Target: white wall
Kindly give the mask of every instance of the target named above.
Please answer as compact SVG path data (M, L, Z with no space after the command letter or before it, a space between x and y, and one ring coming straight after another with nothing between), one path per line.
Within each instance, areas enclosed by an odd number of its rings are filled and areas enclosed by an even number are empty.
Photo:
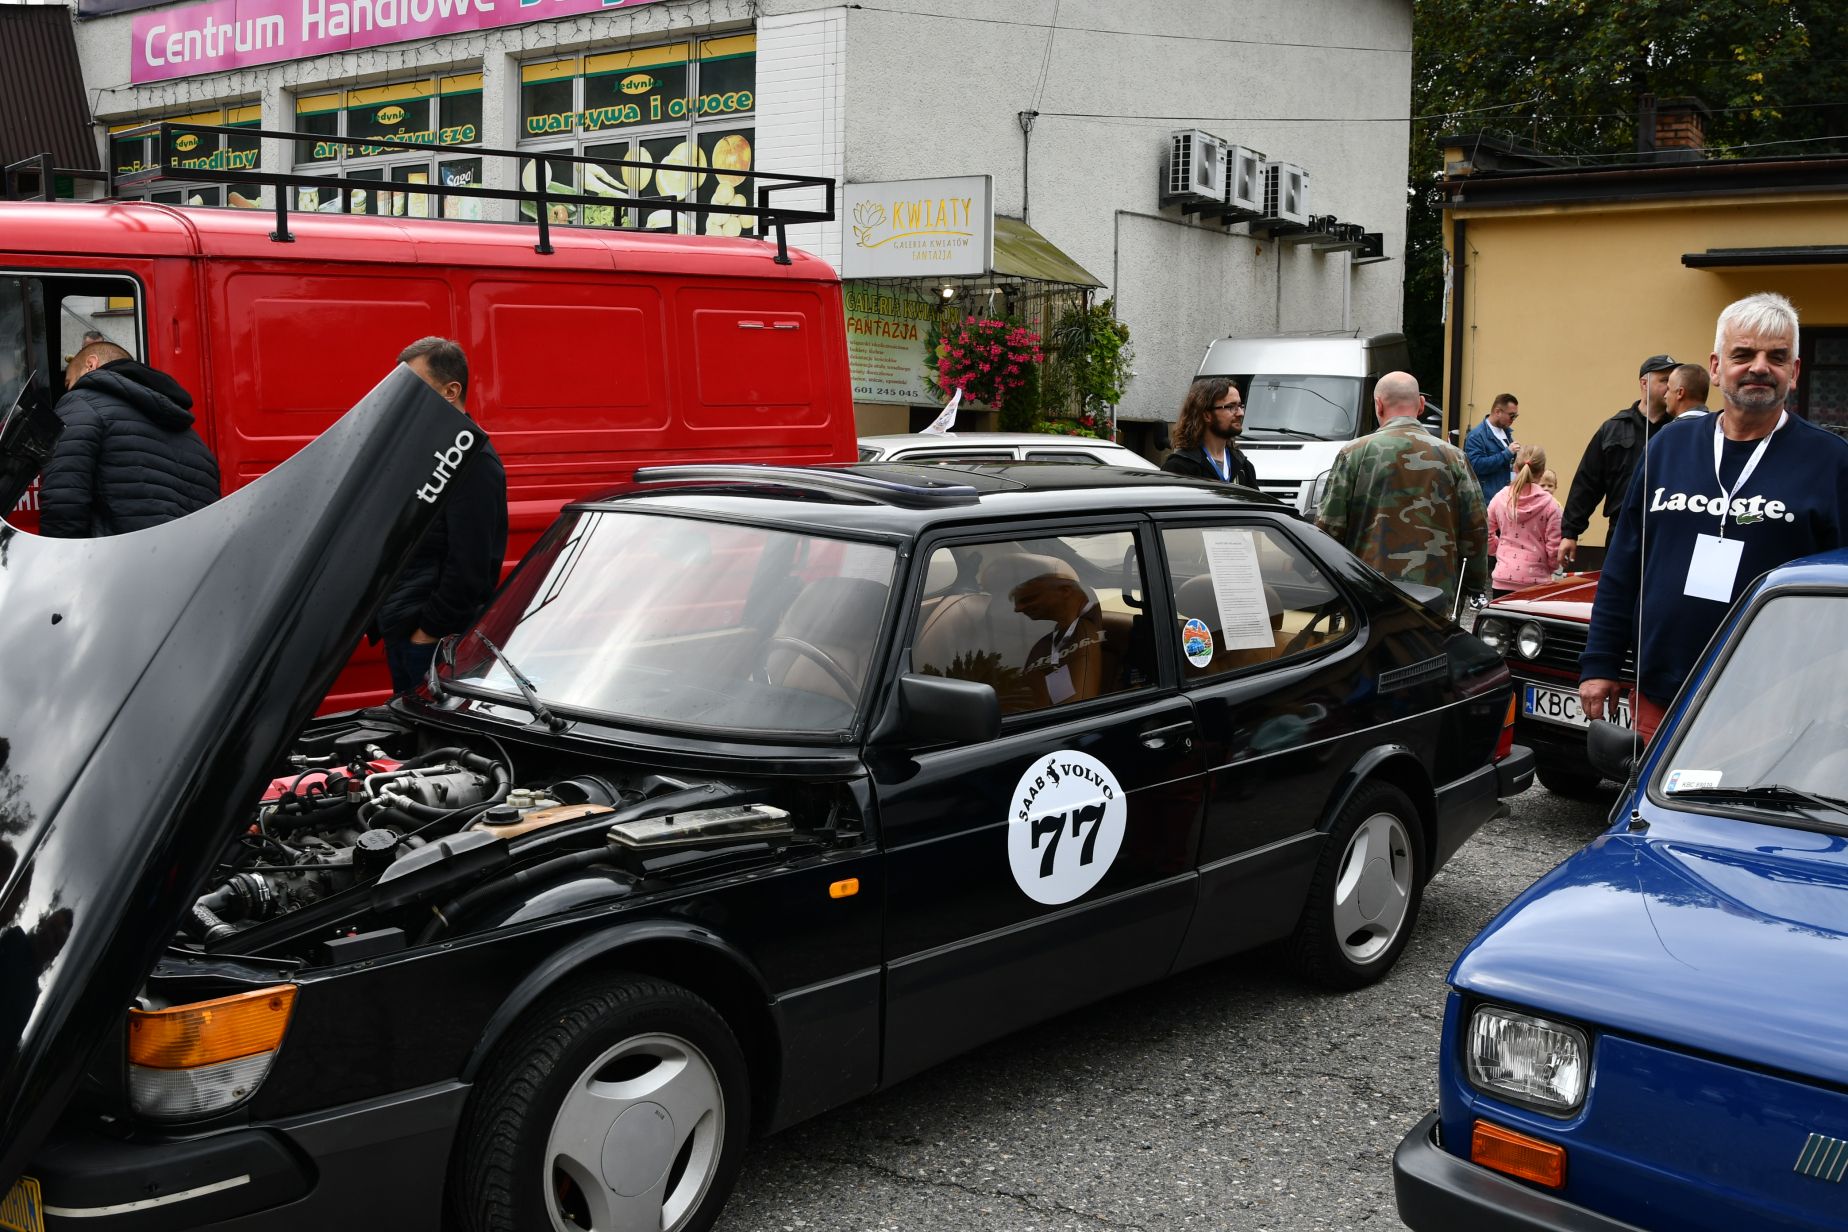
M1108 286L1135 340L1138 373L1120 411L1127 418L1170 419L1209 338L1223 334L1344 327L1375 333L1399 328L1411 74L1412 0L1017 0L1005 6L982 0L933 0L919 12L901 1L846 13L845 174L850 182L991 173L998 213L1021 216ZM1384 232L1388 262L1349 269L1346 255L1320 254L1190 222L1158 205L1157 179L1169 131L1194 126L1310 170L1310 208ZM809 0L764 0L765 26L817 9ZM1037 109L1027 180L1017 112ZM763 166L799 170L765 152Z

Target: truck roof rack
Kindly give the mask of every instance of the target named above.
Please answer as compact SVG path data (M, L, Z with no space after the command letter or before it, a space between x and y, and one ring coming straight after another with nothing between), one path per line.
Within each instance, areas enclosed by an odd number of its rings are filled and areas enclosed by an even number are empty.
M965 506L979 502L978 490L966 484L931 481L906 483L849 469L828 467L808 468L750 464L690 464L638 468L633 475L637 483L698 482L778 487L823 495L856 499L895 507L920 509Z
M157 135L160 160L146 170L125 174L55 168L46 154L5 166L0 198L54 200L56 175L103 181L108 198L163 182L246 184L274 187L276 226L270 237L278 242L291 242L287 188L338 189L343 210L355 191L395 191L436 198L438 205L450 196L511 201L533 205L538 232L537 253L551 254L549 205L613 207L617 210L667 210L674 216L724 214L756 219L765 233L775 231L778 264L789 264L785 227L792 223L826 223L835 220L835 182L829 178L749 170L724 172L737 177L745 205L720 205L659 196L607 196L589 193L549 191L542 177L535 177L534 189L432 184L398 186L393 182L300 172L261 171L256 169L181 167L174 162L175 137L189 133L217 141L231 137L313 142L379 152L422 152L524 160L658 170L656 163L598 158L560 152L540 152L371 138L346 138L292 131L161 121L113 134L117 141ZM824 202L819 209L775 205L772 194L794 189L821 189ZM28 196L21 191L23 178L37 173L40 191Z

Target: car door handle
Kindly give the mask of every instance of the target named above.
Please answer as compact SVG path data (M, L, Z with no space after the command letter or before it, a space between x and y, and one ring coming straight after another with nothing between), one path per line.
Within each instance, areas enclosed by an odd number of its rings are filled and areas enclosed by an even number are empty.
M1167 749L1171 743L1177 744L1183 751L1192 749L1193 743L1192 735L1195 725L1193 720L1189 720L1143 731L1140 738L1144 746L1154 750Z

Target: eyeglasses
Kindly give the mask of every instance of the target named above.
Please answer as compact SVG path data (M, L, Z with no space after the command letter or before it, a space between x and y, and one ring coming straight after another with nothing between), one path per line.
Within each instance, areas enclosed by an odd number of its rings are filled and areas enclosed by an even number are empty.
M1231 410L1235 411L1243 409L1243 402L1232 402L1230 403L1216 404L1211 408L1216 411L1223 410Z

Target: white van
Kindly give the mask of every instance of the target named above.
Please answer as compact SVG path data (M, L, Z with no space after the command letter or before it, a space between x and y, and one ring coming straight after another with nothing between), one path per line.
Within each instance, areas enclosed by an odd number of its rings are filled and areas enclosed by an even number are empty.
M1225 376L1236 380L1248 411L1239 448L1247 453L1258 475L1259 488L1291 503L1308 517L1314 514L1326 473L1343 445L1376 429L1373 388L1380 375L1410 367L1409 349L1402 333L1361 336L1343 333L1304 333L1217 339L1209 345L1196 376ZM1423 417L1437 431L1429 407Z

